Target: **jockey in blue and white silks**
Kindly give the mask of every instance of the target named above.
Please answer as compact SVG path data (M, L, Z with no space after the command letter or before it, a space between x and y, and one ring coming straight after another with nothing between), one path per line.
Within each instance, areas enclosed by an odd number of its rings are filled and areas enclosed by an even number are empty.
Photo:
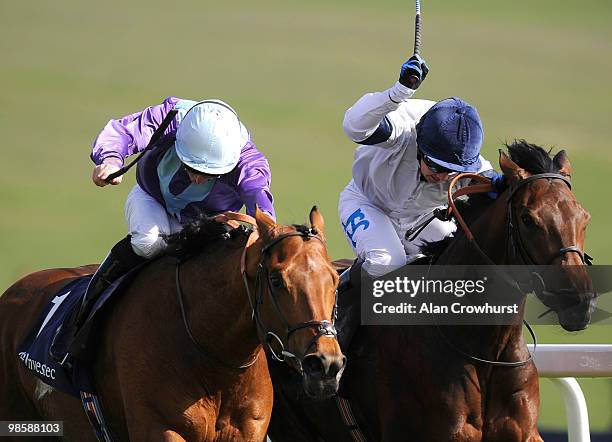
M358 144L352 170L353 178L340 195L339 214L344 232L356 254L363 262L363 268L372 276L376 277L402 266L418 254L424 242L440 240L456 231L455 222L435 219L410 243L404 238L406 231L438 207L446 203L449 179L458 172L470 172L481 173L492 169L492 165L479 154L483 139L482 123L475 108L461 99L455 97L436 102L411 98L428 72L427 64L417 55L413 55L402 67L399 80L386 91L365 94L346 112L343 126L345 132L352 141Z

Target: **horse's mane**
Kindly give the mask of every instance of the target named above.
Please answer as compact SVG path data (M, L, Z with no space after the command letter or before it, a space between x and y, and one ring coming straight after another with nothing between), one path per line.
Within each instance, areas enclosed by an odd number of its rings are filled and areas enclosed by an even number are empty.
M184 226L179 232L164 236L167 246L165 254L182 258L190 256L200 252L206 247L219 240L240 237L246 238L247 228L241 227L235 229L224 223L217 221L213 217L202 214L195 219ZM311 228L303 224L293 224L290 226L299 232L309 232Z
M169 255L183 257L190 256L201 251L207 246L220 239L226 239L230 238L231 227L226 224L216 221L213 217L202 214L195 219L186 224L179 232L164 236L167 246L165 253Z
M537 145L529 143L523 139L519 139L510 144L505 143L510 159L520 167L524 169L531 174L550 173L554 173L559 172L559 167L550 155L551 149L547 151L543 148ZM456 204L459 211L468 225L477 220L482 213L495 201L484 194L472 194L468 198L456 200ZM451 236L440 241L427 243L422 249L421 252L428 256L434 261L450 246L451 242L463 234L461 232L457 235Z

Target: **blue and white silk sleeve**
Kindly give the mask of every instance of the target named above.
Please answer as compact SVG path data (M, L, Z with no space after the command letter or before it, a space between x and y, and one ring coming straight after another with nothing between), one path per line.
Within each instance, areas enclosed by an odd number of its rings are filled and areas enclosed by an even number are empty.
M389 139L393 131L392 121L385 116L399 107L400 103L414 95L414 91L398 83L397 83L387 90L382 92L369 93L360 98L353 106L346 111L343 124L343 128L349 139L357 143L371 145L381 143Z

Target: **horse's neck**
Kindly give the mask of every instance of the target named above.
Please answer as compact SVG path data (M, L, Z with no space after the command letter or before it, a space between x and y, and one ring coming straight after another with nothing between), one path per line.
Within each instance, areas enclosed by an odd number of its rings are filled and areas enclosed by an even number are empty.
M259 343L252 318L252 312L240 268L241 248L232 250L224 250L216 254L216 259L203 254L189 261L184 264L184 295L189 311L187 317L195 339L209 351L229 364L238 366L248 362L259 349Z
M506 251L507 247L507 208L503 200L499 199L490 206L487 207L482 215L474 222L469 227L474 237L474 240L480 248L491 260L497 264L510 264L506 262L507 255ZM436 263L447 265L478 264L489 264L484 257L479 253L474 245L469 242L466 236L462 235L446 249Z
M489 357L496 359L499 353L522 345L522 323L524 311L524 303L519 306L519 312L515 315L511 324L507 325L495 325L472 327L454 327L453 335L474 351L485 348L490 353ZM486 209L484 213L473 223L469 227L479 248L494 262L499 265L509 264L507 250L508 244L507 207L504 200L499 199ZM437 263L447 265L488 264L485 258L480 254L475 246L469 242L466 236L462 236L443 253Z

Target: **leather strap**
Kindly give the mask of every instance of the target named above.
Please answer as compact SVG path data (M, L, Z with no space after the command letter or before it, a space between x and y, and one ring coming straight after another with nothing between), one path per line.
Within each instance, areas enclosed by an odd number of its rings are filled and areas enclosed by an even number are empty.
M251 225L255 229L257 229L257 223L255 219L249 215L237 212L227 211L214 216L214 219L220 222L226 223L232 225L230 221L236 221L245 223Z
M456 207L455 202L455 198L464 195L489 192L493 190L490 179L474 173L462 173L453 178L450 183L447 194L448 196L449 206L447 214L447 218L449 218L452 212L460 225L469 241L474 243L474 236ZM453 189L459 179L470 178L479 182L482 184L476 185L464 186L453 193Z

